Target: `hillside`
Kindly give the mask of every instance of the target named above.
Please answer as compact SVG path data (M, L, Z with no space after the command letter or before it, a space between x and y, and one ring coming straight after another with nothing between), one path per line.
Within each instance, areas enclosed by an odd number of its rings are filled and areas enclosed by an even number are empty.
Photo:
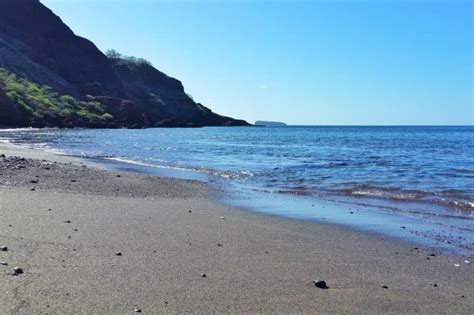
M244 121L218 115L201 104L194 102L185 92L181 82L157 70L150 64L139 59L121 58L110 58L101 52L91 41L75 35L53 12L36 0L1 0L0 5L0 126L17 127L106 127L110 128L123 127L129 128L160 127L239 126L249 125Z

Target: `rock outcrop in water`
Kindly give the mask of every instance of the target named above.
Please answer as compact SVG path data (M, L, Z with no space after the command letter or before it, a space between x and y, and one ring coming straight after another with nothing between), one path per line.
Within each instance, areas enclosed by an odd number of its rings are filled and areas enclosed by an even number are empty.
M282 122L268 121L256 121L255 124L257 126L278 127L283 127L288 125Z
M193 101L185 92L181 82L164 74L147 63L119 58L108 58L89 40L75 35L53 12L36 0L0 0L0 97L0 126L22 127L26 126L41 127L158 127L234 126L249 125L244 121L218 115L202 105Z

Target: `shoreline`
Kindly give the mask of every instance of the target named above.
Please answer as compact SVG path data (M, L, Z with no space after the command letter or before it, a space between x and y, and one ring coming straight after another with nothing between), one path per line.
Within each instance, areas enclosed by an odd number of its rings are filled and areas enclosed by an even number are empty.
M407 313L469 313L474 311L474 299L471 288L473 277L471 258L443 253L396 240L331 224L302 221L257 213L212 202L213 191L203 183L99 169L83 160L0 144L0 154L23 156L28 160L17 162L0 160L10 166L7 170L0 168L0 209L4 218L0 224L0 245L8 246L8 252L0 252L0 261L8 262L8 266L0 266L1 288L7 294L0 299L0 313L91 313L131 313L136 306L146 313L289 313L377 313L384 312ZM312 284L313 279L325 280L329 287L326 291ZM11 276L12 268L17 265L25 268L25 275ZM9 163L25 166L14 170Z

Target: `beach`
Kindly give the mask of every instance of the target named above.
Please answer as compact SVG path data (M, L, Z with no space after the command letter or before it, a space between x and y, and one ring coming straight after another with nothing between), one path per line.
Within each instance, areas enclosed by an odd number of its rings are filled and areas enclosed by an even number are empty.
M0 274L0 314L128 314L140 311L145 314L184 313L351 313L359 314L382 313L470 314L474 312L473 282L473 258L446 253L372 233L358 231L335 225L289 219L247 211L223 205L215 201L218 192L203 182L161 178L154 176L106 170L80 159L55 155L42 151L25 149L8 144L0 145L0 187L0 246L7 246L7 251L0 251ZM325 281L328 288L315 287L314 280ZM16 266L23 268L24 273L14 275Z

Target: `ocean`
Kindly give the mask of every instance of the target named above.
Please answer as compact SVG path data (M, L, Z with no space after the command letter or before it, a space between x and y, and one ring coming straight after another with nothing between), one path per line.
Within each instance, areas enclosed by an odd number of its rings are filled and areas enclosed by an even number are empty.
M465 253L474 251L474 127L402 126L296 126L292 127L229 127L186 129L101 130L87 129L20 129L0 130L0 139L33 148L92 159L116 169L150 173L155 175L204 180L224 189L227 193L224 202L262 212L294 218L341 224Z

